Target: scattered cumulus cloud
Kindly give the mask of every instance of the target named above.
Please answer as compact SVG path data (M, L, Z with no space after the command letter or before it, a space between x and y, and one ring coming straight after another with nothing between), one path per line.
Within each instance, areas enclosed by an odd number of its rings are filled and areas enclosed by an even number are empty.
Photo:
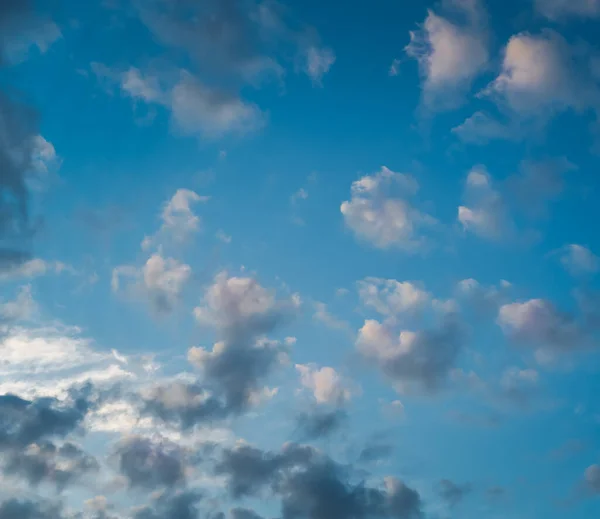
M558 251L560 263L569 273L576 276L594 274L600 269L600 258L596 255L588 248L582 245L576 244L570 244L564 246Z
M382 249L398 248L409 251L419 250L426 244L426 238L420 233L438 224L435 218L413 207L409 199L417 193L419 186L417 182L412 176L394 172L384 166L380 171L372 175L367 175L351 184L351 199L342 203L340 209L346 224L360 239Z
M343 404L350 400L352 396L351 387L337 371L330 367L322 367L320 368L315 365L307 365L297 364L295 367L299 374L302 386L313 394L315 401L319 404L326 404L338 406Z
M185 288L192 275L191 267L172 258L166 258L155 252L141 268L126 265L113 268L111 284L113 292L117 293L124 289L134 296L147 298L156 312L162 314L171 312L178 304Z
M452 108L461 102L470 89L475 78L486 68L489 58L487 31L485 25L485 13L477 1L462 2L455 1L446 3L451 6L450 12L458 15L462 22L456 23L430 9L425 20L418 30L410 31L410 42L405 48L406 54L417 61L423 81L423 102L426 107L432 109L443 109ZM397 68L394 64L391 69L394 76Z

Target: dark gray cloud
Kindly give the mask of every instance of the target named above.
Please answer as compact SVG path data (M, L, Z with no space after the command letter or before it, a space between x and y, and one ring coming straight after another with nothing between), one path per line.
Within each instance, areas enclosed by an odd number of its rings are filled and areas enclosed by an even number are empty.
M21 500L12 498L0 504L0 519L64 519L61 508L55 505L48 504L26 500Z
M53 485L60 491L69 485L80 480L89 473L95 472L99 469L99 465L95 458L89 455L72 443L66 443L59 447L49 442L45 442L39 445L35 445L23 450L17 448L7 454L3 467L3 473L8 476L17 476L25 479L32 485L36 486L42 483L48 483Z
M179 381L164 385L158 385L144 398L142 413L152 415L186 429L200 423L223 419L243 413L256 401L269 376L280 363L288 347L277 341L266 340L263 336L288 322L295 314L298 304L294 298L288 301L278 301L273 293L260 286L254 279L246 278L228 277L226 273L221 273L207 290L204 299L204 305L195 309L195 315L199 322L214 328L221 340L210 351L203 348L191 348L188 354L189 361L203 373L196 381Z
M223 397L227 409L233 413L239 413L247 408L254 394L262 388L265 381L279 363L280 355L286 351L282 345L276 342L268 342L254 346L252 342L255 338L254 331L236 329L230 340L225 342L223 348L208 355L194 356L193 352L197 350L190 351L190 359L196 366L200 367L203 373L203 380L207 386ZM273 322L268 325L270 329L276 325L274 316Z
M168 384L158 385L153 388L150 394L144 397L140 411L142 415L148 415L156 417L165 422L170 423L184 429L189 429L198 424L224 419L230 414L230 410L218 399L208 393L206 387L196 382L174 382Z
M297 418L297 422L298 434L303 441L310 440L314 440L327 437L338 431L346 422L348 417L346 411L339 409L327 410L316 409L310 412L301 413Z
M146 438L134 437L125 440L118 445L116 452L119 459L119 470L127 479L131 488L140 487L151 489L162 487L172 487L185 482L185 454L181 448L174 444L164 441L156 443Z
M150 506L146 506L140 509L133 515L133 519L197 519L200 515L198 504L203 497L200 493L190 490L186 490L178 492L161 494Z
M32 233L29 216L27 178L32 172L38 132L36 112L22 101L18 93L9 91L4 88L0 91L0 269L19 263L27 258L28 243ZM0 70L7 62L7 46L17 30L32 15L30 2L26 0L4 0L0 6Z
M217 474L226 476L228 488L232 497L257 496L267 490L281 499L283 519L303 518L312 519L364 519L372 517L407 519L416 519L422 517L420 494L395 478L385 478L385 488L370 488L361 483L352 483L353 477L351 468L343 466L311 447L287 444L279 453L268 452L252 447L244 446L224 451L216 470Z
M71 397L68 401L62 402L52 398L39 398L31 401L9 394L0 396L0 450L8 448L20 448L49 439L65 437L71 433L81 424L92 404L87 390L74 390Z
M465 496L471 492L472 488L471 484L458 484L447 479L443 479L438 483L437 491L441 498L451 507L458 505L465 497Z
M364 447L361 452L358 459L359 462L368 463L381 460L388 458L392 455L394 449L392 445L386 444L376 443L372 443Z
M253 510L245 508L234 508L230 510L231 519L263 519L263 517L258 514Z
M221 458L215 466L216 475L226 476L228 489L233 498L256 495L266 486L270 486L280 471L287 466L291 459L306 459L312 457L313 451L308 447L300 457L300 451L296 452L296 447L291 447L297 455L291 455L291 451L287 451L281 454L265 451L249 446L243 446L232 449L228 449L224 451Z

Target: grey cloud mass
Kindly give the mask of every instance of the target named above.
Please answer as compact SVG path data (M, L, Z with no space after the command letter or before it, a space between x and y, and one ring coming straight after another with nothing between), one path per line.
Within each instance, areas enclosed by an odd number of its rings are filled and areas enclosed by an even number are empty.
M281 512L283 518L332 519L365 519L371 517L406 519L416 519L423 516L419 494L396 478L386 477L383 488L376 488L353 482L351 471L313 448L287 444L279 453L265 452L248 445L225 451L216 472L227 477L229 490L234 498L245 496L256 496L267 490L281 498Z

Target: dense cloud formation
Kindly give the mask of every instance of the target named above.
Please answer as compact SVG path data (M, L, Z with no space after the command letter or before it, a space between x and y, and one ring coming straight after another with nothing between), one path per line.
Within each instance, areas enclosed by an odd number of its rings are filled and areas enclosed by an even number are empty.
M158 487L172 487L185 480L185 455L177 445L164 442L156 443L147 438L133 437L124 440L117 448L120 472L126 477L129 484L132 488L139 487L154 489Z
M387 518L414 519L422 517L421 502L419 494L396 478L386 478L383 489L352 483L352 475L347 469L321 453L311 448L288 444L279 453L265 452L255 448L245 446L225 451L216 472L227 477L228 487L233 497L259 495L267 490L282 498L282 514L284 518L304 517L309 519L350 518L362 519L375 516Z

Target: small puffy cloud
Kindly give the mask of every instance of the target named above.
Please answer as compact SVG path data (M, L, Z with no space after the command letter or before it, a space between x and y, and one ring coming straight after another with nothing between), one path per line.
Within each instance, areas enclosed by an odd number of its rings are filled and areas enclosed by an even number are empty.
M120 266L113 269L111 285L114 292L121 290L123 277L128 281L127 286L134 294L148 297L154 309L159 313L170 313L179 302L184 289L192 274L191 267L172 258L164 258L157 253L152 255L141 269L130 266Z
M229 277L226 272L221 272L216 277L213 284L206 290L203 300L203 305L194 308L194 314L199 323L216 327L223 334L227 341L252 340L261 335L268 333L294 315L298 309L300 304L299 296L295 295L288 299L282 300L277 298L275 292L267 289L262 286L254 279L246 277Z
M350 386L336 370L330 367L325 367L319 368L314 365L308 365L296 364L296 369L300 375L300 381L303 387L311 391L317 403L320 404L341 405L350 400L352 396L352 392Z
M429 393L439 390L444 383L455 364L461 349L463 337L461 328L452 316L447 316L445 321L438 327L430 330L416 331L403 330L397 333L391 327L374 320L367 320L359 331L357 339L357 350L368 360L374 363L391 382L399 392L414 391Z
M560 262L567 271L573 275L583 275L596 273L600 268L600 258L585 246L577 244L569 244L560 249L558 252L560 256Z
M536 389L539 381L539 374L536 370L530 369L520 369L516 367L512 367L505 370L500 381L500 386L503 396L518 404L522 405L526 404L530 397L532 392Z
M36 313L38 308L37 304L33 298L30 284L20 289L15 300L4 302L0 302L0 322L5 321L11 322L28 320Z
M542 361L557 352L571 351L583 347L587 344L587 333L585 329L574 316L561 312L550 302L544 299L532 299L524 302L518 302L502 305L499 310L497 321L504 333L513 339L528 346L535 348L538 360Z
M184 73L179 83L175 85L171 93L170 104L174 123L177 129L186 135L198 135L203 138L212 139L219 138L229 134L244 135L260 129L265 123L265 115L256 105L245 102L239 98L223 91L213 90L188 74Z
M391 279L367 278L356 283L360 299L364 305L372 307L379 313L384 316L391 317L406 313L412 313L424 309L431 301L431 295L427 292L414 284L410 282L401 282Z
M417 61L423 81L423 101L427 107L435 109L451 108L458 104L471 87L473 81L486 67L489 57L487 38L484 20L485 16L478 1L473 0L468 2L450 1L454 11L463 19L463 23L455 23L431 10L420 29L410 32L410 43L404 48L407 55Z
M513 223L509 215L504 198L492 185L492 179L484 166L476 166L469 173L466 179L464 197L465 205L459 206L457 219L465 231L470 232L487 239L500 239L513 232Z
M203 203L208 201L210 197L198 195L196 192L183 188L179 188L175 193L163 206L161 214L162 225L158 232L153 236L147 236L142 243L142 249L147 249L161 241L161 237L172 239L177 242L184 242L190 235L199 231L201 227L201 218L193 211L193 206L199 203Z
M589 489L595 494L600 494L600 465L596 464L590 466L585 470L584 477L585 482Z
M534 0L536 8L539 12L548 18L554 20L560 20L570 16L576 16L584 18L594 18L600 16L600 0Z
M597 90L591 80L588 63L577 63L581 59L563 37L550 29L538 34L522 33L512 36L505 48L501 72L495 80L484 90L483 95L489 95L513 111L523 115L538 115L542 112L560 111L571 108L580 112L597 99Z
M336 59L335 53L329 48L322 48L311 46L306 51L306 57L305 72L311 79L315 85L321 85L323 76L330 70Z
M342 203L340 209L346 224L359 238L381 249L398 248L411 251L422 248L426 240L419 232L438 224L436 220L429 215L418 210L411 205L409 198L415 195L419 187L417 182L412 176L394 172L384 166L380 171L372 175L367 175L351 184L351 199Z

